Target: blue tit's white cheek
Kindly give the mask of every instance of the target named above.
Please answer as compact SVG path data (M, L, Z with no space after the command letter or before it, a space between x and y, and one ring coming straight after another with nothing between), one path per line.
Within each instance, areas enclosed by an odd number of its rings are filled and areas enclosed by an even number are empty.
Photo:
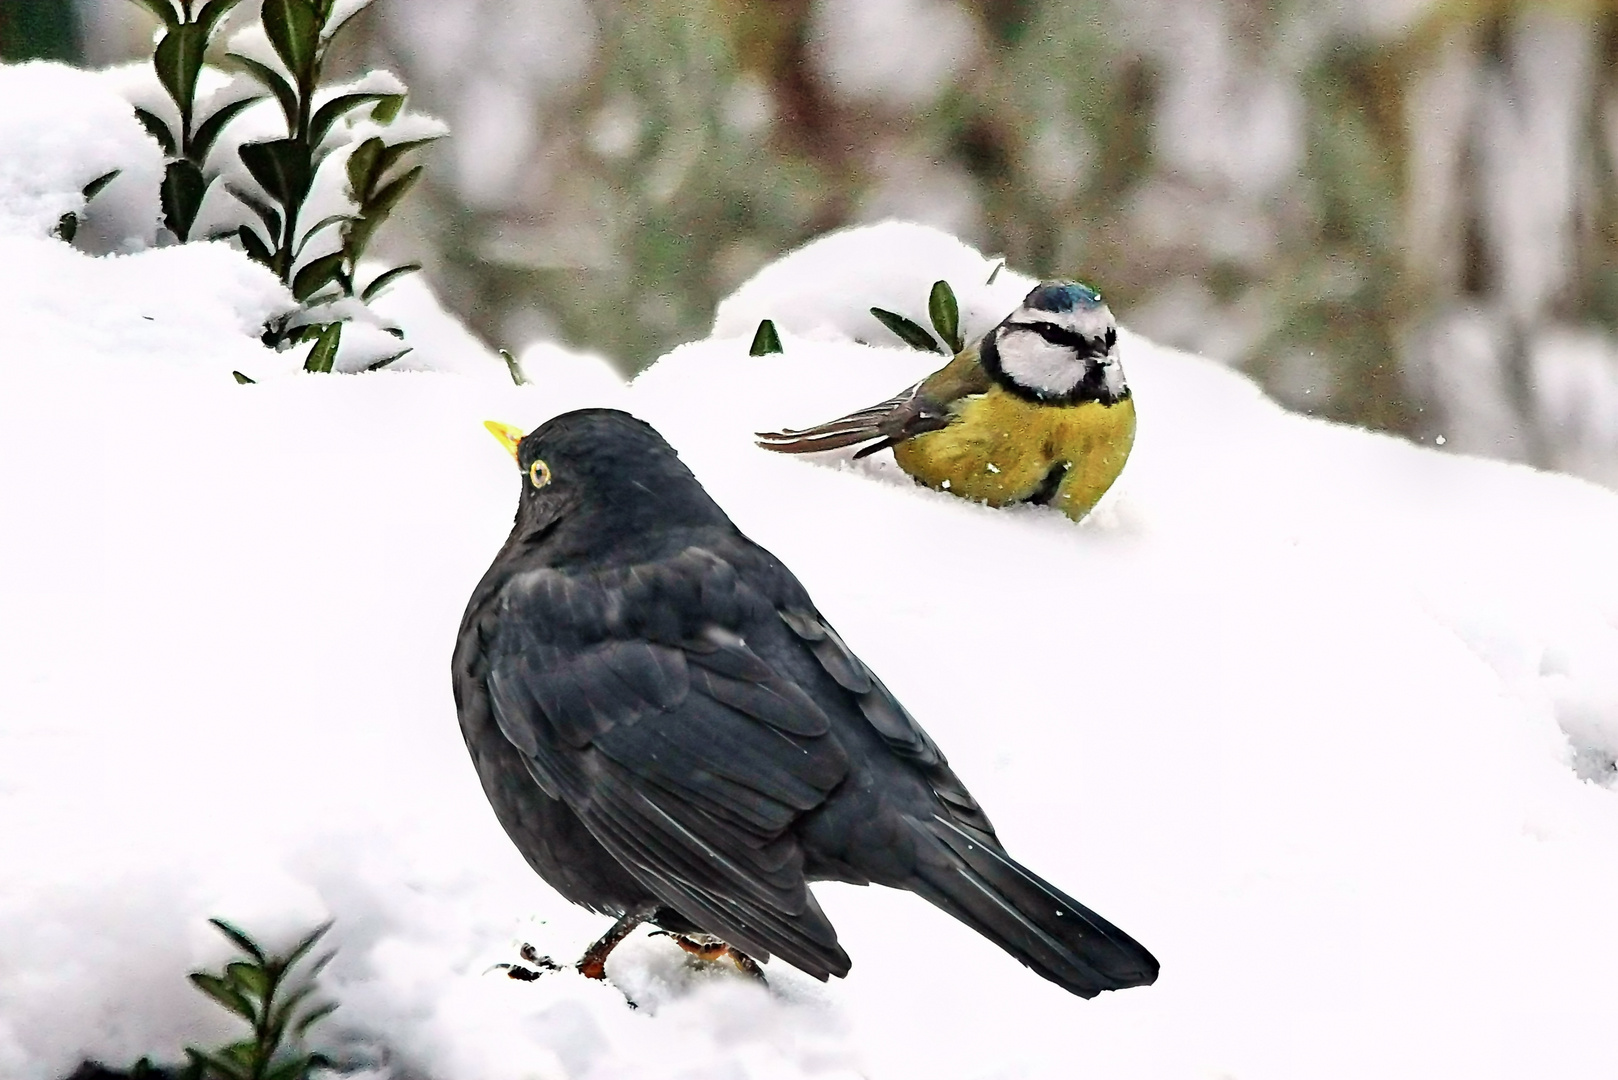
M1127 383L1117 350L1113 349L1107 355L1103 362L1103 385L1108 395L1113 398L1119 398L1127 389Z
M1017 385L1050 397L1060 397L1071 393L1084 378L1085 366L1070 348L1054 344L1032 331L1011 328L996 341L1001 370Z

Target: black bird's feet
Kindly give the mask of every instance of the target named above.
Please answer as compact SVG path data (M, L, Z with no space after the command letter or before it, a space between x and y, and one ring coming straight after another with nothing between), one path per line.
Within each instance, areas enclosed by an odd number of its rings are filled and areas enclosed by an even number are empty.
M763 971L756 961L741 951L710 935L695 936L659 930L653 932L653 936L665 936L670 938L686 952L706 962L715 962L728 957L740 971L762 982L767 982Z
M540 956L531 944L523 943L519 950L519 955L528 965L508 963L495 964L489 970L503 970L508 977L514 980L531 982L537 980L545 973L562 970L562 966L547 956Z

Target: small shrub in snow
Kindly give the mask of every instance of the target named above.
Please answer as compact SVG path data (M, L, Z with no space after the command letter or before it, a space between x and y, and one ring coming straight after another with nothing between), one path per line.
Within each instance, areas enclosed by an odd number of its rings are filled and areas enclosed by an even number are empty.
M187 1047L191 1065L190 1073L205 1080L305 1080L316 1068L330 1064L324 1055L303 1049L303 1035L336 1008L335 1002L313 1003L314 979L335 953L327 952L312 961L297 975L292 974L330 927L329 921L313 930L284 955L271 955L242 930L218 918L211 921L246 957L227 964L219 973L195 972L190 981L214 1001L252 1026L251 1036L213 1052Z
M440 124L403 114L406 88L388 73L372 72L351 85L322 86L322 70L336 35L370 0L262 0L258 22L232 36L226 61L244 76L224 83L202 61L223 19L241 0L133 0L157 14L165 25L153 53L153 68L167 101L134 102L137 116L167 155L161 193L164 224L177 240L233 238L253 260L271 269L290 290L300 307L266 326L267 344L313 342L304 366L310 371L332 371L340 346L363 353L357 365L378 368L406 354L397 344L400 333L374 316L365 305L398 277L421 268L416 264L395 266L360 282L359 264L376 231L420 178L422 165L405 166L408 154L445 134ZM343 326L367 323L369 340L343 342ZM280 111L277 121L267 110L270 98ZM227 196L212 194L217 180Z

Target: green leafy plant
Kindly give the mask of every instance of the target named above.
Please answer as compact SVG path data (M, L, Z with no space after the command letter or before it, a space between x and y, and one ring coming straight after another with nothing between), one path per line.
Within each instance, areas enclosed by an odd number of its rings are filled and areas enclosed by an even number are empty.
M135 114L149 133L159 142L167 158L160 196L166 226L181 242L188 241L203 200L218 171L207 168L209 154L227 124L262 96L246 96L227 102L204 117L198 115L197 91L206 52L223 19L240 0L132 0L161 18L165 28L152 57L158 80L178 111L177 129L150 110L136 107Z
M959 308L953 290L946 281L938 280L931 288L928 303L929 317L937 334L936 338L917 323L900 314L877 307L870 308L870 313L887 328L912 348L952 356L963 348L959 327Z
M314 304L347 296L369 301L389 283L420 267L412 264L390 268L362 288L356 280L358 263L373 235L422 174L421 165L399 170L403 157L439 136L393 139L375 134L354 147L347 160L348 189L354 212L329 215L306 227L302 219L318 172L341 144L328 138L341 119L365 107L372 121L384 129L397 118L406 100L403 92L360 90L332 95L317 103L323 66L336 35L364 5L352 8L334 21L337 0L263 0L260 22L281 68L236 50L228 58L268 91L279 104L286 122L286 137L243 144L237 153L260 192L231 190L257 217L264 231L244 223L236 235L250 256L276 273L301 304ZM309 244L320 232L341 227L342 240L336 250L304 259Z
M219 973L194 972L188 978L201 992L252 1027L249 1036L217 1050L185 1049L191 1064L186 1073L201 1080L306 1080L315 1069L331 1064L324 1055L304 1049L303 1040L308 1030L335 1010L337 1003L314 1001L314 979L335 954L329 951L304 963L332 923L328 922L312 930L284 954L270 955L244 931L221 919L208 920L242 953L242 958L229 962Z

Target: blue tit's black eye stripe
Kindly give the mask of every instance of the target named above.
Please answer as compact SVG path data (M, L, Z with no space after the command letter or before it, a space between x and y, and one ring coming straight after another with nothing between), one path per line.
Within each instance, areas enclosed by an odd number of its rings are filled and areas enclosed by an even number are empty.
M1081 356L1103 356L1116 341L1116 331L1110 327L1102 338L1094 339L1062 326L1047 322L1037 321L1013 324L1015 328L1030 330L1051 344L1071 348Z

